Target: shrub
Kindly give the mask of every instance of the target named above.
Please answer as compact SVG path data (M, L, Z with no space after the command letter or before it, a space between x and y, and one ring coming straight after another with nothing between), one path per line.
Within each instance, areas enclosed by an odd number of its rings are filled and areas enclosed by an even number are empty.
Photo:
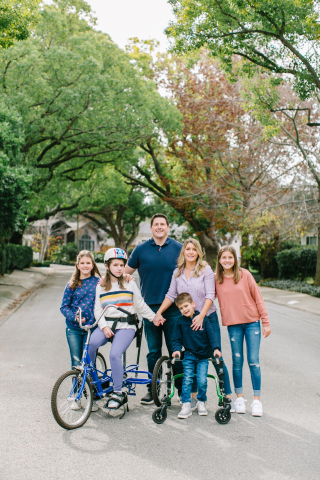
M69 264L76 261L76 258L78 253L78 249L76 244L72 242L68 243L60 246L53 256L54 263L59 264Z
M307 283L290 280L276 280L272 281L260 282L260 285L263 286L285 290L308 294L315 297L320 297L320 287L314 286Z
M31 247L19 245L10 244L5 247L6 259L6 271L11 271L15 269L21 270L30 266L33 260L33 252Z
M103 263L104 261L104 253L102 252L93 252L93 255L96 262Z
M278 252L275 258L277 262L279 274L279 279L305 279L308 277L315 277L317 260L317 247L301 247L297 248L293 248Z

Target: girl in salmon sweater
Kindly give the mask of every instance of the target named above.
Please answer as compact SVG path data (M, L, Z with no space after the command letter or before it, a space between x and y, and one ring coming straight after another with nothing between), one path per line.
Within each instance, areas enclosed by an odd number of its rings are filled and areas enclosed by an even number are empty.
M222 325L227 326L232 353L233 367L233 380L237 398L234 405L236 413L245 413L246 409L243 394L242 377L244 356L243 355L243 344L245 339L247 350L247 358L251 376L253 391L252 416L262 416L263 411L260 399L261 381L261 373L259 359L259 354L261 335L260 318L262 322L262 332L265 339L271 332L267 311L259 289L253 277L249 271L239 267L235 249L228 245L221 248L219 252L216 270L216 294L218 298L221 313Z

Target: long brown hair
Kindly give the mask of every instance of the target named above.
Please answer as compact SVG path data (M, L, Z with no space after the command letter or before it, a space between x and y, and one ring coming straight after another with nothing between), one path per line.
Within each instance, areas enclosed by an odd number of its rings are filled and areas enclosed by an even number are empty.
M76 261L76 267L75 271L72 275L69 283L69 287L73 290L77 288L82 286L82 280L80 279L80 275L81 273L78 267L79 261L80 263L81 258L86 257L90 258L91 261L93 265L93 267L91 271L91 276L95 276L96 273L100 278L101 276L99 270L95 261L93 255L90 251L86 250L81 250L77 256Z
M125 266L126 262L124 259L121 259L113 258L108 260L105 264L108 267L101 283L101 287L102 287L107 291L111 290L112 284L110 272L110 266L112 261L115 260L122 260ZM123 275L122 275L118 278L118 282L120 289L125 290L124 282L125 280Z
M234 283L237 284L241 278L241 274L242 270L239 266L237 258L236 251L233 246L228 245L224 245L220 250L218 254L216 270L216 274L215 281L220 284L224 283L223 282L224 276L224 271L222 266L219 261L223 253L228 251L229 252L233 255L234 259L234 264L233 268L234 274Z
M195 267L193 272L193 276L195 277L199 277L200 271L205 269L204 268L206 267L207 263L206 261L202 260L204 255L200 244L199 241L193 238L188 238L184 243L181 250L177 263L178 271L175 276L176 278L180 276L182 272L182 269L185 267L186 263L184 253L188 244L191 243L193 244L198 254L198 256Z

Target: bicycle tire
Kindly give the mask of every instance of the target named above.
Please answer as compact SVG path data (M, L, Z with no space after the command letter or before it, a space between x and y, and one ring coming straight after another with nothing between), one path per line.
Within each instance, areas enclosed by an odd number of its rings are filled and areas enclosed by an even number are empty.
M77 394L77 390L82 386L83 380L82 372L78 372L75 370L71 370L60 376L53 388L51 398L51 407L54 418L61 427L70 430L83 426L90 416L93 402L93 394L92 385L87 377L81 398L76 403L73 397ZM77 405L81 408L74 409L73 405Z
M107 363L103 355L99 352L98 352L96 356L96 361L95 363L96 369L103 373L107 370ZM98 374L99 377L103 376L101 375L103 374Z
M162 405L161 401L163 397L171 393L171 380L173 376L173 369L171 363L169 369L166 361L170 360L168 356L163 356L158 359L154 368L153 373L151 387L151 392L155 405L159 407Z

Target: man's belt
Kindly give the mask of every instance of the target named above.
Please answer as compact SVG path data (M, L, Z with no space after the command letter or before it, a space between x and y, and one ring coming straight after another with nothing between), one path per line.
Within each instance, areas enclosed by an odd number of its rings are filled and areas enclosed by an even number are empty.
M131 314L126 317L116 317L118 318L111 317L105 317L105 320L113 322L111 329L114 334L117 325L119 322L122 323L127 323L130 325L134 325L137 327L139 323L139 319L137 315L135 314Z

